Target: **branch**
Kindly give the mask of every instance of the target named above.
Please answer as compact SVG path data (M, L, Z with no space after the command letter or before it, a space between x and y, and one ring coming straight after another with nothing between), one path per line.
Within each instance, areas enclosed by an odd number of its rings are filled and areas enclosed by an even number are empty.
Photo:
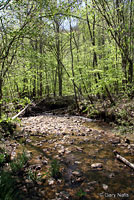
M7 48L7 51L5 46L5 49L4 47L2 54L4 53L5 50L5 54L2 58L1 56L1 59L6 59L8 57L9 53L10 50L12 46L15 41L16 40L20 38L22 34L21 31L22 33L22 31L30 21L27 19L27 20L22 26L22 28L21 26L18 32L18 34L14 35L14 36L10 42ZM27 12L27 17L31 14L33 7L33 5L32 5L28 13Z
M26 109L30 106L32 102L29 102L31 103L26 106L26 107L13 117L12 116L12 120L13 120L25 112Z
M129 167L134 170L134 164L133 164L123 157L121 156L120 155L116 150L114 151L113 152L117 159Z
M6 1L4 5L0 5L0 10L4 9L9 3L11 0L7 0L7 3Z

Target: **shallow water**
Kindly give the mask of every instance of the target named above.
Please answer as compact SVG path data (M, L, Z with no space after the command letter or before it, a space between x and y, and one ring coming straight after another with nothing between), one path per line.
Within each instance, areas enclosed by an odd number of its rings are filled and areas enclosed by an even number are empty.
M29 161L30 165L36 166L40 166L39 174L44 174L45 172L49 172L51 165L51 161L55 159L59 162L60 172L63 176L56 180L55 179L53 184L49 184L50 176L43 176L46 180L41 186L38 192L42 194L41 199L56 199L67 199L71 200L78 199L87 199L91 200L96 199L96 200L105 199L125 199L134 200L134 171L128 167L116 160L112 150L116 150L120 152L120 154L133 163L134 162L133 152L130 152L128 147L129 145L124 146L120 143L114 144L111 142L111 138L117 137L111 132L110 128L103 123L79 121L79 120L75 119L76 127L77 125L79 129L78 133L74 127L73 132L70 127L66 132L59 131L55 132L47 132L37 133L36 130L32 132L28 133L28 135L25 144L18 146L16 152L20 152L22 150L22 146L28 151L32 153L32 159ZM98 168L94 169L90 166L95 163L102 163L102 168ZM62 123L66 123L65 118ZM80 128L78 124L82 124ZM29 126L29 121L26 125ZM93 130L89 131L90 127ZM72 128L74 125L72 123ZM68 125L71 127L71 124ZM84 135L82 135L84 131ZM47 122L48 124L48 117Z

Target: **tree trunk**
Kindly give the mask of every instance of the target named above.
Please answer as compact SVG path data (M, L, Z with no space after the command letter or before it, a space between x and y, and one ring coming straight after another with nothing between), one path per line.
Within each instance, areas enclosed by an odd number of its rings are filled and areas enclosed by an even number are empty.
M56 29L56 47L57 61L57 70L58 74L59 88L59 96L62 96L62 68L60 58L61 60L60 49L60 34L59 36L60 32L60 27L59 23L57 19L55 19Z
M0 120L2 116L2 87L3 81L1 76L0 79Z
M70 20L70 46L71 60L71 67L72 71L73 83L74 93L75 97L75 101L78 112L79 110L78 100L77 97L77 93L74 80L75 76L74 69L74 59L73 54L72 41L72 32L71 19Z

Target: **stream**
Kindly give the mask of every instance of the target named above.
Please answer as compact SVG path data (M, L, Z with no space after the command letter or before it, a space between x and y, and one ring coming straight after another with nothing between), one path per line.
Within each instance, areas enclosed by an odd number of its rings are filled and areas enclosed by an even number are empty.
M112 127L103 122L95 121L82 117L77 116L59 115L45 114L43 115L21 118L21 126L18 127L19 135L16 135L16 141L12 140L12 144L14 147L12 153L12 159L24 149L32 157L29 161L29 169L37 171L37 176L41 176L44 180L43 182L39 181L35 188L36 193L31 186L28 192L28 196L24 199L56 200L62 200L66 199L73 200L78 199L91 200L120 199L127 200L125 199L134 200L134 171L117 160L114 155L113 151L117 150L120 154L134 164L134 142L132 138L129 145L126 141L125 137L120 137L112 131ZM54 178L48 175L51 167L51 162L55 162L55 169L57 168L59 175ZM25 186L21 189L26 190ZM30 181L26 179L26 183Z

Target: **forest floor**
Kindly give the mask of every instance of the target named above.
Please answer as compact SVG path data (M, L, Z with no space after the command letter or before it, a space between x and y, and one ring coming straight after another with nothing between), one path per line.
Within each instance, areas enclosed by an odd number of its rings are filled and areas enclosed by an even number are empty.
M15 158L18 153L26 152L26 155L30 158L27 164L23 169L23 173L19 175L21 178L17 181L21 183L21 190L23 193L25 200L33 199L31 200L82 200L80 199L89 200L104 200L108 198L113 199L125 199L134 200L134 183L133 185L134 174L133 170L116 159L113 152L115 150L132 163L134 163L134 138L133 134L124 136L120 136L119 132L117 132L106 122L96 120L92 120L88 118L79 116L71 116L66 113L64 109L61 109L61 112L49 111L43 113L39 113L35 116L21 117L21 124L17 127L17 131L13 138L8 138L0 143L1 148L6 148L11 154L11 161Z

